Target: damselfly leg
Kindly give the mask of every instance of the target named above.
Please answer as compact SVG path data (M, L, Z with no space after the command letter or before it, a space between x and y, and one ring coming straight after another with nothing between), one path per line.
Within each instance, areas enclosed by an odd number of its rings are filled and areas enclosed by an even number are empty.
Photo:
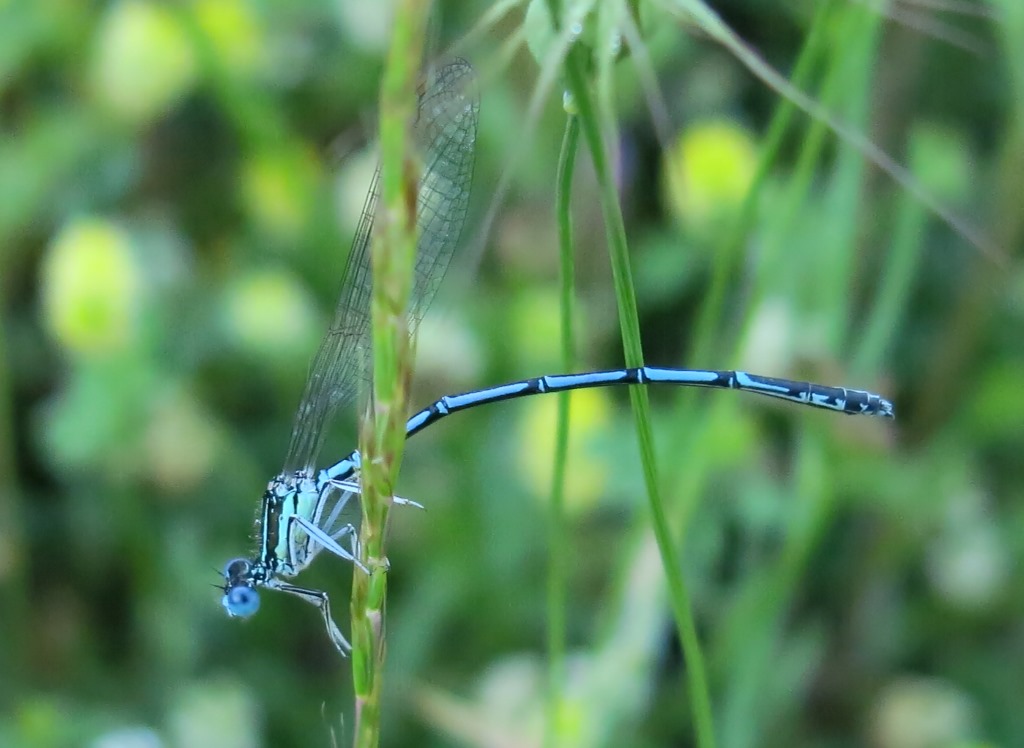
M324 591L307 589L284 583L277 579L273 579L264 586L291 594L315 606L319 609L330 638L337 650L344 655L351 651L352 647L333 619L328 595Z

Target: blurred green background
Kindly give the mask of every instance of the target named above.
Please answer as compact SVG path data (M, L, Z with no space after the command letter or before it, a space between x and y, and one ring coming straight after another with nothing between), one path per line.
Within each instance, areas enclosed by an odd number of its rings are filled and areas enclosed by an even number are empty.
M1024 378L1022 241L1024 178L1024 3L731 2L713 4L724 20L786 78L802 59L800 88L909 169L909 179L989 238L974 244L823 126L797 113L773 149L765 145L784 99L704 34L655 5L644 5L644 51L616 65L618 168L648 363L748 370L877 390L895 399L897 421L858 420L722 392L652 391L661 483L680 541L707 662L721 746L1024 746L1024 536ZM224 561L246 552L262 487L279 468L308 364L327 322L372 167L375 99L390 26L384 3L326 2L8 0L0 3L0 746L310 746L348 743L352 717L349 663L335 655L314 608L269 592L251 621L228 620L215 588ZM539 746L544 713L546 528L556 401L540 397L459 414L409 442L399 493L428 507L393 512L384 739L387 746ZM440 4L431 37L438 56L453 44L479 68L483 92L473 209L465 245L419 336L415 401L560 369L554 175L565 115L556 89L535 124L525 113L540 70L522 43L525 6L469 38L490 7L481 1ZM626 392L590 391L574 396L567 490L570 517L569 678L557 723L565 746L681 746L693 744L684 673L652 540ZM581 155L576 185L578 370L620 365L621 345L597 195L587 157ZM326 555L300 579L331 592L344 630L351 568ZM637 66L653 70L667 128L657 137ZM332 431L323 459L341 458L355 443L350 413ZM509 188L482 240L503 173Z

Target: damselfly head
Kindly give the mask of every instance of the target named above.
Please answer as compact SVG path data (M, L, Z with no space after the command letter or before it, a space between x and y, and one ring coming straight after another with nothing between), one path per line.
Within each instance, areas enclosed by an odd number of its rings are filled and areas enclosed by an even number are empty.
M257 611L260 603L258 594L254 587L256 583L252 562L244 558L236 558L226 564L223 573L225 581L224 589L225 594L222 600L222 605L231 617L249 617Z

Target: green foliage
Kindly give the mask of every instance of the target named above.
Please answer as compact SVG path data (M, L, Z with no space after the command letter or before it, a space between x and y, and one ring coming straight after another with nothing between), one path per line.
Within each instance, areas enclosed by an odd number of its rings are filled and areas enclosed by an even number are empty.
M429 508L389 512L386 674L381 699L383 745L530 745L543 739L556 746L693 745L692 650L680 657L665 572L685 583L705 668L714 733L721 746L948 746L1024 744L1021 695L1024 537L1024 397L1021 176L1024 172L1024 11L1008 0L960 14L891 3L892 19L865 3L719 4L602 3L575 34L535 26L525 47L525 4L447 3L432 32L437 57L452 44L479 69L483 95L470 235L447 282L419 336L412 402L560 369L570 356L581 370L624 363L615 292L635 294L643 356L649 364L729 368L878 390L895 399L898 419L891 424L766 403L731 393L646 390L657 475L643 469L626 392L593 391L571 398L568 448L556 448L556 402L522 401L457 415L406 444L397 492ZM264 483L279 469L308 362L327 323L366 188L388 25L374 3L125 0L109 4L17 0L0 6L0 666L0 746L150 746L350 745L353 724L350 664L336 657L314 608L268 593L251 621L228 620L219 606L219 567L250 549L251 524ZM563 55L570 48L582 58L624 220L632 282L612 281L600 190L587 148L581 148L573 182L574 342L562 341L557 161L565 123ZM301 579L346 601L352 568L325 554ZM354 411L331 431L322 461L343 457L356 442ZM645 479L661 494L669 556L655 545ZM564 495L551 513L552 453L564 451ZM868 157L874 148L904 165L896 183Z

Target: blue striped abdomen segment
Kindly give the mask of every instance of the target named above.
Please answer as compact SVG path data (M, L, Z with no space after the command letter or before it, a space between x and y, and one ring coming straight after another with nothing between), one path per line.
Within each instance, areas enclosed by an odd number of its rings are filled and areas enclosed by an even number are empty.
M576 374L548 375L457 395L446 396L412 416L407 423L407 436L411 436L451 413L489 403L546 393L605 386L655 384L740 390L804 405L855 415L893 417L893 406L888 400L868 391L762 376L741 371L721 370L694 370L653 367L640 367Z

